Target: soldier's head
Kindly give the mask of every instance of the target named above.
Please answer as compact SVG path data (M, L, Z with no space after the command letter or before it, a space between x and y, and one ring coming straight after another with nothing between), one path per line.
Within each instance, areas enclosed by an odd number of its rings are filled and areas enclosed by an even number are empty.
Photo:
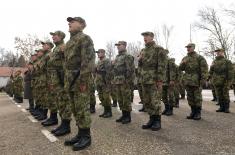
M31 62L30 61L27 65L28 70L33 70L33 63Z
M37 58L37 53L33 54L32 54L30 59L33 63ZM35 49L35 51L36 51L36 50Z
M188 48L187 49L188 53L194 52L195 48L195 44L194 43L190 43L184 47Z
M64 32L60 31L56 31L54 32L50 32L50 34L52 37L52 39L55 44L62 41L65 37L66 36Z
M154 33L152 32L147 31L140 34L144 37L144 41L146 45L147 44L153 42L154 37Z
M225 50L221 48L217 48L214 52L216 52L216 55L219 56L224 56L224 54Z
M99 59L101 59L105 57L105 50L103 49L98 49L100 50L96 51L97 54Z
M67 20L69 22L68 26L69 24L69 30L70 34L72 32L82 31L86 26L86 22L83 18L79 17L68 17Z
M18 75L21 75L22 71L21 70L17 70L15 73L16 77Z
M38 49L40 50L35 50L37 53L37 58L42 56L43 55L44 55L43 49Z
M117 46L118 51L121 52L126 50L127 42L125 41L120 41L114 45Z
M48 41L45 42L41 41L42 46L43 50L43 51L47 51L52 49L54 46L52 42Z

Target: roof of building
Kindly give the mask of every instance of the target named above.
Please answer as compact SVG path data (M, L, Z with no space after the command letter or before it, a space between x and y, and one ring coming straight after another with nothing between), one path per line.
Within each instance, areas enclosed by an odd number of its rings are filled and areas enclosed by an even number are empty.
M17 70L21 70L23 74L27 69L28 68L16 67L0 67L0 77L10 77L13 72L14 74Z

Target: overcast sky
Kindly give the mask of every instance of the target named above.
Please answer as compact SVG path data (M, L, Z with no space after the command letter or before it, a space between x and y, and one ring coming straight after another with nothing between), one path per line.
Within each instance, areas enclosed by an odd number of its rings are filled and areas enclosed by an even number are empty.
M24 37L27 33L36 35L43 39L46 36L50 37L49 32L57 30L63 30L67 35L65 40L69 40L68 25L66 18L70 16L74 17L79 16L83 17L87 22L87 26L84 32L91 36L94 42L96 49L101 48L105 48L106 42L112 40L125 40L129 42L139 41L143 42L143 37L139 34L144 31L151 31L163 24L173 25L174 27L169 49L172 53L171 55L176 58L178 63L186 52L184 47L189 41L189 26L198 20L197 13L199 9L208 6L216 9L229 8L234 7L234 0L82 0L84 1L76 0L8 0L6 1L2 1L0 7L0 17L1 21L0 34L0 47L2 47L14 51L14 36ZM199 32L192 32L192 40L198 45L202 44L205 39Z

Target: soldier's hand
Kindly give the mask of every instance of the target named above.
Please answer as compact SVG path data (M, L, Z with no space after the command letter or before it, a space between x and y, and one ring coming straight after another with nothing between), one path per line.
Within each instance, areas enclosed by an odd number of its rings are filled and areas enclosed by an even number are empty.
M84 84L80 84L80 90L81 92L85 92L87 89L86 85Z

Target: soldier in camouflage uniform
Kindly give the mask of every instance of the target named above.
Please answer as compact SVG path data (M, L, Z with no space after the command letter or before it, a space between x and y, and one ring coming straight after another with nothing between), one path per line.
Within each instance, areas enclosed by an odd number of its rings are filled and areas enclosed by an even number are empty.
M70 40L66 44L65 53L64 51L65 59L65 88L68 92L70 97L70 101L71 109L75 118L78 129L78 134L70 140L66 140L64 144L67 146L73 146L73 150L76 151L81 150L91 145L91 140L90 127L91 123L90 110L89 112L90 106L90 96L92 79L92 74L94 70L95 66L95 54L93 42L91 38L87 35L83 33L83 29L86 27L86 23L84 19L80 17L68 17L67 20L69 23Z
M215 60L213 61L209 71L212 81L213 84L215 88L216 94L218 98L218 102L220 106L220 108L215 112L222 112L229 113L229 107L230 103L229 94L230 87L232 83L233 79L233 69L231 61L225 58L224 53L224 49L218 49L214 51L217 52L217 55Z
M112 107L117 107L117 90L114 79L114 66L115 65L111 64L111 76L110 74L111 78L111 93L112 103Z
M188 52L187 56L184 57L181 62L179 68L181 71L185 71L184 80L185 88L186 86L188 104L190 105L191 109L191 114L186 118L189 119L199 120L201 119L202 99L202 87L203 85L206 81L208 73L208 66L206 61L204 57L198 54L194 51L195 47L195 44L191 43L189 43L186 47Z
M126 50L127 43L124 41L120 41L114 45L117 46L118 52L118 54L113 62L114 66L114 79L117 91L117 97L119 105L120 108L122 112L122 116L115 121L120 123L125 124L132 122L131 121L131 110L132 112L131 101L132 97L131 96L132 91L131 86L133 82L134 78L135 67L134 64L134 60L133 56L129 55Z
M177 79L177 67L175 63L174 62L174 58L168 58L166 72L166 78L163 84L162 97L163 102L165 106L165 110L162 113L162 115L170 116L173 115L173 107L175 103L175 86ZM165 53L169 53L168 50L164 50L167 52Z
M185 99L185 88L183 78L184 76L184 72L179 70L179 78L178 76L179 82L179 87L180 99Z
M142 103L143 105L142 109L139 110L139 112L146 112L144 104L143 103L143 97L142 82L141 75L142 63L141 65L138 61L138 67L136 71L137 81L137 86L140 99L140 103ZM142 54L140 53L138 57Z
M110 96L110 92L111 78L110 74L111 70L111 61L110 63L109 59L105 58L105 51L104 49L100 49L96 52L98 55L99 60L96 68L96 85L98 93L99 99L101 101L101 105L104 107L104 111L99 117L107 118L112 117L111 101Z
M51 114L50 113L50 118L46 120L43 124L45 126L49 126L53 125L58 124L57 113L58 110L62 121L61 122L60 126L59 126L51 131L55 136L61 136L70 133L70 128L71 112L68 100L69 97L64 90L64 72L63 68L64 58L64 51L65 45L64 43L65 33L61 31L56 31L50 33L52 36L53 41L56 47L52 50L54 51L50 53L49 58L47 65L48 71L48 89L50 90L49 97L51 98L51 102L49 102L49 107Z
M37 71L36 71L39 77L38 78L38 83L39 81L38 87L39 91L38 98L40 98L41 107L42 109L40 115L39 115L36 117L35 118L41 121L47 119L48 108L49 108L52 101L52 99L48 91L48 75L49 77L48 70L48 66L49 55L51 51L51 50L54 46L53 43L49 42L50 41L43 42L41 41L42 46L43 46L42 50L43 54L38 61L38 66Z
M233 74L234 72L233 77L233 81L232 85L234 93L235 96L235 63L233 63ZM234 102L235 102L235 101L234 100Z
M179 108L179 102L180 96L179 98L180 94L180 87L179 89L180 85L179 87L180 84L179 73L180 75L179 70L179 66L176 64L175 64L175 60L173 57L172 60L173 62L176 66L176 79L174 87L174 96L175 102L174 107Z
M14 98L15 102L19 103L23 103L23 93L22 95L23 89L23 79L21 75L22 71L21 73L21 70L17 70L13 79L13 84L14 90L13 88L14 92Z
M143 103L149 115L149 120L146 125L142 125L142 129L150 129L154 131L160 130L161 128L161 107L162 89L163 81L165 81L166 72L167 56L167 55L163 48L157 45L156 44L153 40L155 35L151 32L144 32L140 34L144 37L145 47L142 51L140 56L139 58L139 62L142 66L141 73L142 80L143 96Z
M92 77L91 89L90 94L90 113L95 113L96 111L95 107L96 105L95 88L96 90L95 85L95 81L94 83L95 75L94 76L95 72L94 74L93 72Z

